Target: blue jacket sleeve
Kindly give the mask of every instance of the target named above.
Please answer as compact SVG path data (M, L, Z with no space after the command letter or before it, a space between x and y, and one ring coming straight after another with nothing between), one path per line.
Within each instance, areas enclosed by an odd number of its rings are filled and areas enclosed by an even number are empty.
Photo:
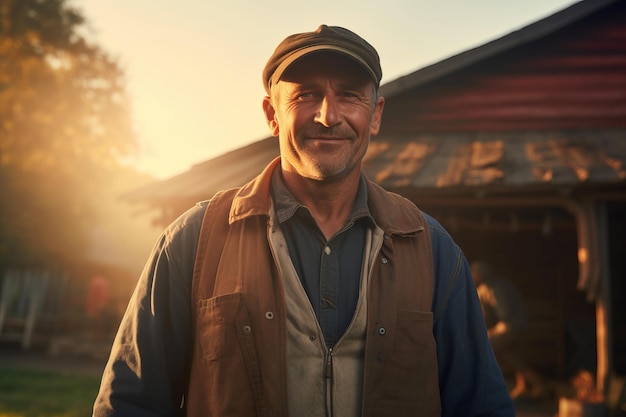
M139 279L115 338L109 359L104 369L99 393L94 404L94 417L119 416L148 417L181 415L181 404L187 387L190 328L190 288L198 237L205 205L201 204L189 210L167 228L157 242Z
M462 251L443 227L435 220L427 215L432 237L435 278L435 290L433 295L434 333L437 345L440 390L443 417L460 416L496 416L500 417L515 416L515 410L504 379L489 342L482 312L473 279L466 259Z

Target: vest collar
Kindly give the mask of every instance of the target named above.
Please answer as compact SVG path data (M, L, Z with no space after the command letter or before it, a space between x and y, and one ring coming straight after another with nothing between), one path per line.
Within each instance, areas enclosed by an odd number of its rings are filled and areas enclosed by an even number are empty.
M412 235L424 230L426 226L425 222L421 216L407 206L408 199L388 191L366 178L368 198L368 203L372 217L378 226L388 235ZM270 189L273 171L280 165L280 156L267 165L260 175L240 188L233 200L229 216L230 224L248 217L260 215L269 216L269 212L272 206Z

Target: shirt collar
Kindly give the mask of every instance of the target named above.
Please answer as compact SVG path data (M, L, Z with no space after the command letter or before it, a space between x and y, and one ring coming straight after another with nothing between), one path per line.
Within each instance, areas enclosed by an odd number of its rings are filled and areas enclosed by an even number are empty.
M283 223L289 219L301 208L308 210L305 206L298 202L285 185L282 179L281 169L279 168L274 170L271 182L271 187L274 200L277 217L279 223ZM362 174L359 181L359 186L356 199L349 218L349 222L353 222L360 218L366 217L372 219L367 202L367 187L365 179Z

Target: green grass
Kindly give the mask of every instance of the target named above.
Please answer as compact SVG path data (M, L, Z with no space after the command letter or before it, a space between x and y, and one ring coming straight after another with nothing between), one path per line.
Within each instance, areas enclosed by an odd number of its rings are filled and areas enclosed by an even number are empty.
M32 370L4 368L0 370L0 417L78 417L91 416L93 403L99 387L100 378L95 376L74 375Z

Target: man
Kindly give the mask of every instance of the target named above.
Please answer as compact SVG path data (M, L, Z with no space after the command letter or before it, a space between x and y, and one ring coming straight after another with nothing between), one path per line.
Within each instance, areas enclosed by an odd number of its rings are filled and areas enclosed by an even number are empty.
M514 400L522 397L537 398L544 398L548 393L542 378L524 362L522 351L527 327L527 313L521 295L513 285L508 281L496 274L491 264L485 261L477 260L470 265L488 330L488 336L493 349L501 367L511 371L515 377L515 384L509 393Z
M271 134L278 137L281 157L271 162L256 179L239 189L224 191L187 212L163 233L141 277L117 335L94 408L94 416L341 416L514 416L514 409L490 345L468 264L457 245L436 221L420 212L411 202L368 181L360 171L370 138L379 132L385 99L377 94L382 74L377 50L359 36L344 28L321 25L316 31L289 36L274 51L262 73L267 95L262 104Z

